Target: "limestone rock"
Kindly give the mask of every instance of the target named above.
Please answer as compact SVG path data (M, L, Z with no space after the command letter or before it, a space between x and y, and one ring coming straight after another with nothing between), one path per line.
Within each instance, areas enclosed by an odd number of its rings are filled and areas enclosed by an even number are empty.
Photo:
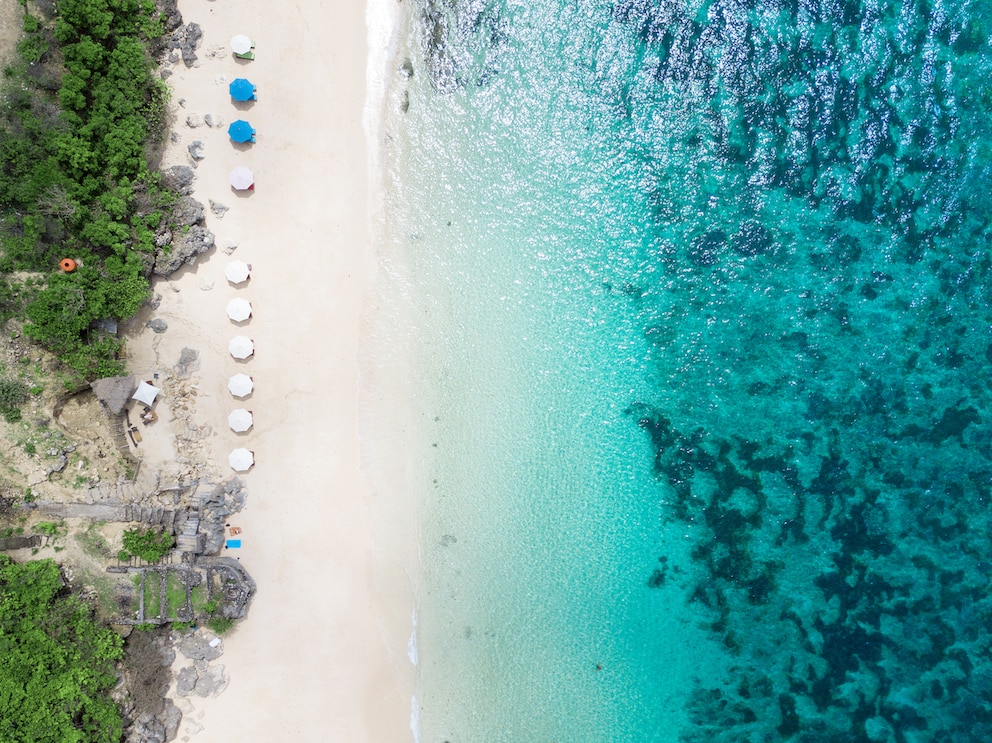
M196 161L204 160L205 156L205 145L203 141L199 140L195 140L187 146L188 151L191 158Z
M198 674L194 666L187 666L180 670L177 676L177 682L176 693L182 697L186 697L192 694L197 684Z
M181 641L179 647L179 651L188 659L195 661L208 661L218 659L222 654L222 646L210 647L210 640L214 638L198 634L192 634Z
M189 195L192 190L192 186L195 175L193 171L190 167L183 165L177 165L164 170L162 173L164 185L171 189L176 191L182 195Z
M211 231L199 225L195 225L190 228L173 243L172 250L168 252L160 252L156 258L153 271L157 276L168 276L176 271L184 265L191 265L195 263L198 256L214 246L214 236Z
M209 202L211 212L219 218L223 218L226 212L229 211L229 207L219 202L215 202L212 198Z
M167 322L159 318L156 318L147 322L145 325L155 333L158 334L164 333L168 327Z
M186 125L191 128L198 128L204 126L204 119L201 115L197 114L189 114L186 119Z
M215 128L221 127L223 125L223 121L221 117L217 115L213 114L208 114L204 116L204 121L208 127Z

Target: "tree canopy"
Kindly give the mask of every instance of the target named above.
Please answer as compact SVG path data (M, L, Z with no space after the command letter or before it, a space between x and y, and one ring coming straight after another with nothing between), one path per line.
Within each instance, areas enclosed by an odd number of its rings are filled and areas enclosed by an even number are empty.
M123 735L121 714L108 693L116 682L115 663L122 655L122 640L118 635L94 622L89 609L81 600L64 590L58 567L51 559L18 564L0 554L0 739L6 743L118 743Z
M159 185L159 173L149 164L155 144L162 138L167 87L154 76L148 42L162 33L161 16L151 0L59 0L57 17L47 22L25 11L18 61L5 70L0 113L0 319L25 312L27 334L53 350L80 375L90 378L118 372L116 339L93 332L96 320L130 318L148 295L148 270L155 250L154 237L175 197ZM33 284L12 287L10 276L15 271L37 272L41 279ZM65 275L57 267L63 257L72 257L82 268Z

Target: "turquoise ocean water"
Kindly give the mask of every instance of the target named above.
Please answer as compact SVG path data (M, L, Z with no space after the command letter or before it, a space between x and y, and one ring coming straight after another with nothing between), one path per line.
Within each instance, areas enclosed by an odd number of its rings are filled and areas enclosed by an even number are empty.
M416 724L422 741L454 743L628 741L963 741L992 739L992 512L992 232L992 3L907 1L413 0L404 9L392 173L387 260L402 264L420 353L412 367L426 424L415 446L428 474L420 484L423 573L418 599Z

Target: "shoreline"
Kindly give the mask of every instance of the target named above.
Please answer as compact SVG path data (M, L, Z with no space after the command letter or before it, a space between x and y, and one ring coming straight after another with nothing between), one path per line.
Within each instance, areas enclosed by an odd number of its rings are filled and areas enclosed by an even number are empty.
M387 55L370 55L367 40L395 32L373 24L372 6L311 11L298 2L278 9L250 0L234 8L213 4L192 9L179 4L185 22L200 24L204 35L192 68L176 62L168 79L178 139L168 146L162 165L188 164L187 145L200 140L206 157L197 163L192 196L203 203L217 245L194 265L153 286L160 303L138 320L164 319L169 330L159 335L146 328L129 334L128 366L137 371L172 369L186 347L199 351L199 363L188 382L194 391L192 418L203 430L204 474L222 481L234 475L225 461L231 448L245 446L256 452L256 467L241 476L249 493L245 510L235 516L244 546L223 554L240 559L259 589L248 615L227 638L222 659L231 684L219 697L176 697L174 682L169 693L184 713L179 739L201 733L204 741L233 736L255 739L390 741L409 739L413 669L407 657L416 570L416 538L406 507L393 508L403 493L369 481L390 464L392 449L369 438L383 429L371 419L405 404L400 389L384 387L366 363L376 355L364 346L377 304L367 298L377 270L374 216L382 216L383 196L377 178L375 75L379 73L381 113L385 107ZM245 76L258 86L258 102L239 111L228 98L227 82ZM227 123L247 118L258 131L256 145L236 150L227 139ZM239 164L253 167L257 189L247 195L230 191L228 171ZM243 404L255 412L255 428L237 435L226 427L227 412ZM226 44L235 33L248 33L256 44L255 61L235 61ZM223 308L235 296L252 301L254 315L242 328L228 321ZM255 339L255 357L238 363L227 354L227 339L243 333ZM252 279L236 287L224 281L228 254L253 265ZM227 377L241 371L254 377L255 390L244 404L226 390ZM220 126L186 126L186 116L219 116ZM152 433L145 452L164 458L167 447ZM160 428L160 438L176 428L175 417ZM211 212L214 203L228 207L227 212Z

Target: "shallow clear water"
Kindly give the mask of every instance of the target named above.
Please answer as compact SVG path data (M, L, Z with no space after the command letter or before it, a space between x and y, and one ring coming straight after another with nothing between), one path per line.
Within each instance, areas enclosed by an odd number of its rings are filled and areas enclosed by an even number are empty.
M859 2L420 2L408 7L409 74L397 84L406 111L398 119L387 261L402 263L421 355L415 365L427 423L417 442L430 472L421 484L424 573L419 606L419 720L426 741L972 740L992 725L992 668L989 664L990 488L990 203L986 189L992 169L992 5Z

